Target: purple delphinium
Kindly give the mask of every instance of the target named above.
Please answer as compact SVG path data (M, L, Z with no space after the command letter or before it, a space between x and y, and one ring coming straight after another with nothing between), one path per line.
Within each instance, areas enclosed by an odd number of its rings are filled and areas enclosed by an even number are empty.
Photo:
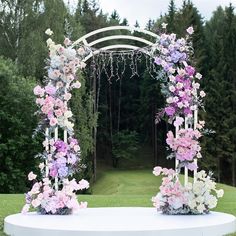
M58 169L58 173L60 177L66 177L68 174L69 168L66 166L64 166Z

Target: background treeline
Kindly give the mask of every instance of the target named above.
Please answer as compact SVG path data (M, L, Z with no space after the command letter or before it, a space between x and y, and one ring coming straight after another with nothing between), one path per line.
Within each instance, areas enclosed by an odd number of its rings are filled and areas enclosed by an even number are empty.
M70 7L62 0L0 0L0 171L0 192L24 192L27 186L27 174L32 168L37 171L38 160L33 157L41 148L42 135L32 139L31 136L37 124L37 119L34 115L36 108L32 91L36 83L43 83L45 72L45 60L47 54L45 29L50 28L54 31L53 39L57 42L62 42L65 35L70 37L74 40L87 33L96 29L113 25L129 25L127 19L120 19L118 12L114 11L111 15L104 14L95 0L79 0L77 6ZM146 167L151 168L154 164L171 165L166 162L165 137L169 125L164 121L157 125L154 124L155 114L163 105L163 99L160 93L160 82L151 77L145 65L145 57L138 65L139 76L131 77L129 65L120 79L113 77L109 83L106 75L102 73L98 83L97 78L93 76L92 70L89 62L87 72L78 76L84 86L75 93L71 105L75 115L76 129L76 134L80 140L83 156L83 162L88 166L81 175L90 180L95 179L97 169L109 166L124 168L139 168ZM160 26L162 22L168 22L168 31L176 33L179 37L185 35L185 29L192 24L194 28L193 45L195 49L194 63L203 75L202 86L208 94L205 100L206 113L201 111L200 117L206 120L208 129L213 129L216 133L203 138L203 157L200 166L213 171L218 181L236 185L235 167L236 151L236 114L235 110L236 96L236 17L232 4L225 8L219 7L215 10L210 20L205 21L197 9L191 1L183 1L181 8L177 9L173 0L169 4L168 12L164 15L148 20L146 28L156 33L160 33Z

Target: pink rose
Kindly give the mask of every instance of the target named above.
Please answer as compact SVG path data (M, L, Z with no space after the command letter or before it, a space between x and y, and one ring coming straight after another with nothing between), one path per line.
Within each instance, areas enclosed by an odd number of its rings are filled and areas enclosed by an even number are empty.
M70 100L72 95L70 93L66 93L65 95L64 93L64 98L66 101Z
M153 173L155 176L159 176L160 175L162 171L162 167L158 166L156 166L155 168L154 166Z
M50 126L55 126L58 122L58 120L54 117L53 116L50 120Z
M59 117L63 115L63 111L62 113L61 109L57 109L59 110L55 110L55 114L58 118Z
M56 92L56 88L55 87L51 85L47 85L45 88L46 93L50 95L54 95Z
M34 88L34 90L33 91L35 95L42 97L44 94L45 90L38 85Z

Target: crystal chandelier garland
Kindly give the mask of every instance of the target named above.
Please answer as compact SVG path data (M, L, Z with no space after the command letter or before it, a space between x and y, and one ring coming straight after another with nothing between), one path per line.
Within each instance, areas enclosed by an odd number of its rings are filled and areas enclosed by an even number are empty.
M31 207L41 214L57 214L61 215L70 214L79 209L87 206L86 202L79 203L76 195L76 191L89 188L89 183L85 180L81 180L77 183L75 179L70 180L71 176L80 169L80 148L78 140L74 137L73 122L73 115L68 104L71 98L71 91L74 89L79 89L81 85L76 75L76 71L85 67L85 65L82 61L86 52L82 47L77 50L71 47L71 41L66 37L64 41L64 46L60 44L55 44L50 37L46 42L49 49L48 67L47 68L48 74L45 80L46 87L36 86L33 93L37 96L36 103L39 109L37 113L40 116L41 120L37 131L45 132L45 140L43 143L45 150L43 153L37 155L42 161L39 166L43 177L42 180L36 180L37 176L32 172L29 173L28 178L33 184L32 188L26 195L26 203L22 210L23 213L27 212ZM45 32L50 36L54 33L49 29Z

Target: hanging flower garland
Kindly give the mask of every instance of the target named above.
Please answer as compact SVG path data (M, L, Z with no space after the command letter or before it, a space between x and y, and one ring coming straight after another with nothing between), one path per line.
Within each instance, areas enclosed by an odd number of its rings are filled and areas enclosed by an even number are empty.
M84 202L79 203L75 192L89 188L89 183L83 179L77 183L75 179L69 180L70 176L80 169L80 148L78 140L74 138L73 121L73 115L68 104L71 97L71 93L72 89L79 89L81 85L76 75L76 71L86 66L82 60L86 52L82 47L77 50L72 47L71 42L68 38L65 39L63 47L61 44L55 44L50 37L47 41L47 45L49 49L48 71L48 75L45 82L46 86L42 87L38 85L34 89L34 94L37 96L36 103L39 109L37 113L41 119L37 131L45 131L45 140L43 144L45 151L41 154L36 155L43 160L39 166L41 173L44 177L41 181L36 179L37 176L32 172L29 172L28 179L33 182L32 188L26 195L26 203L22 210L23 213L27 212L31 207L35 209L42 214L57 214L61 215L70 214L80 208L85 208L88 204ZM59 127L63 130L64 140L58 139L58 131ZM52 35L53 33L49 28L45 34Z

